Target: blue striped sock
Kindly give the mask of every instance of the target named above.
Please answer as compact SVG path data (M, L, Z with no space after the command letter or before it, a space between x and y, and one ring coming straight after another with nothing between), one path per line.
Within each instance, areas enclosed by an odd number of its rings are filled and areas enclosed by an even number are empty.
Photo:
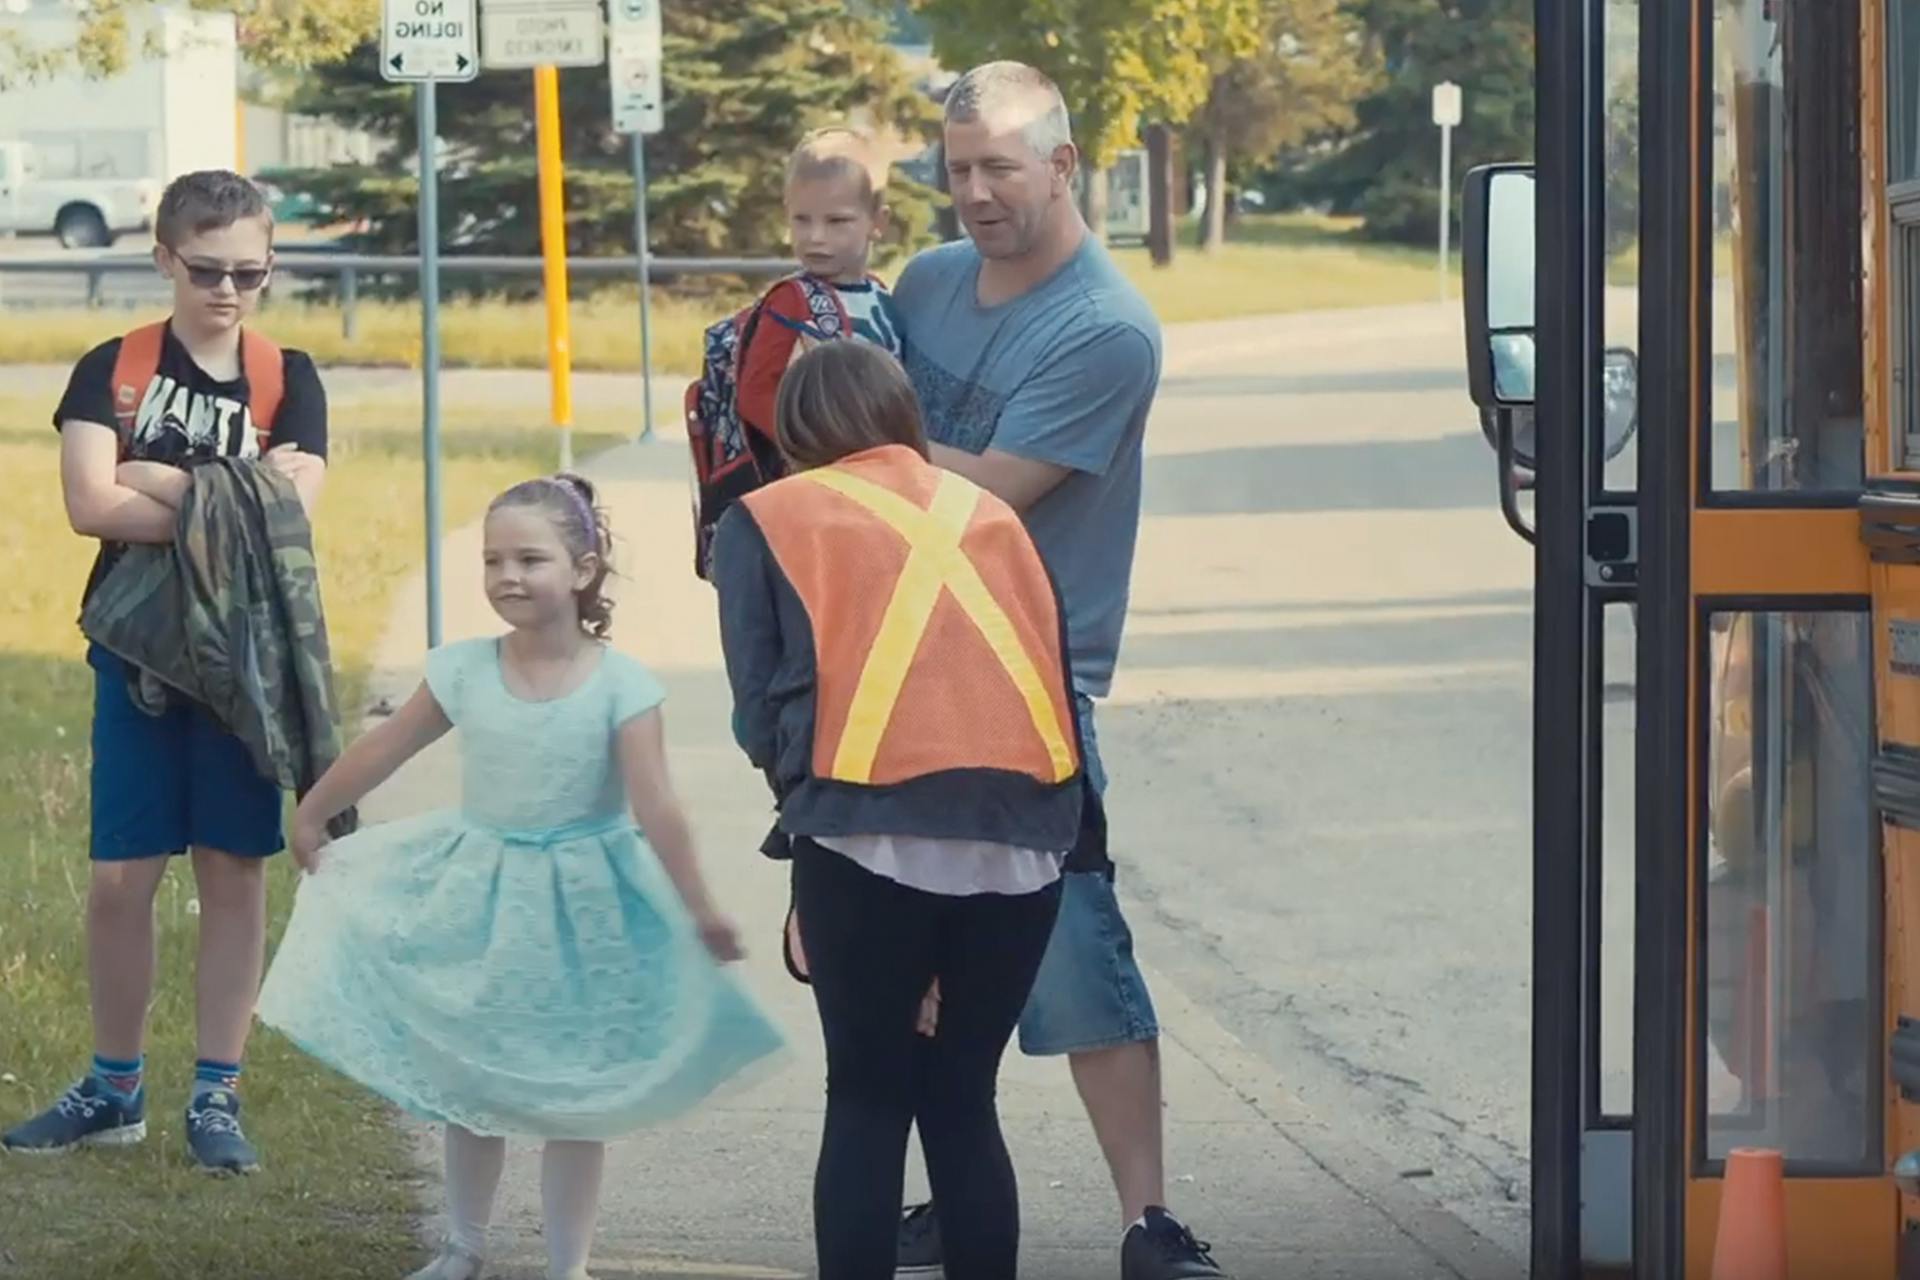
M192 1098L196 1101L207 1092L217 1089L236 1089L241 1073L241 1064L237 1062L232 1063L201 1059L196 1062Z
M131 1102L139 1092L143 1082L144 1056L131 1060L110 1059L96 1053L93 1058L91 1074L111 1094L121 1102Z

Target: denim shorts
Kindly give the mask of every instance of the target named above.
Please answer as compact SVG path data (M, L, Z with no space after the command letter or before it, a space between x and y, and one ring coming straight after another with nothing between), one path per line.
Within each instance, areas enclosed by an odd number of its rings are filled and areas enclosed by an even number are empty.
M1058 918L1019 1025L1020 1050L1031 1056L1050 1056L1108 1048L1157 1039L1159 1030L1151 997L1134 957L1132 938L1108 873L1075 873L1065 874ZM1098 751L1091 699L1075 697L1090 780L1103 795L1108 781Z
M123 861L184 853L190 847L216 850L243 857L265 857L283 848L282 792L259 774L245 745L198 705L177 705L156 717L135 706L128 692L126 663L94 646L87 655L95 676L91 779L91 858L96 861Z

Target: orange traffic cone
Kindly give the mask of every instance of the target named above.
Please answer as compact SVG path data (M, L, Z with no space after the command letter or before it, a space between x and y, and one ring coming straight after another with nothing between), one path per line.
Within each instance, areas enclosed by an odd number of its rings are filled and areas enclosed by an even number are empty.
M1784 1161L1779 1150L1743 1148L1731 1151L1726 1162L1712 1270L1712 1280L1788 1280L1785 1228Z

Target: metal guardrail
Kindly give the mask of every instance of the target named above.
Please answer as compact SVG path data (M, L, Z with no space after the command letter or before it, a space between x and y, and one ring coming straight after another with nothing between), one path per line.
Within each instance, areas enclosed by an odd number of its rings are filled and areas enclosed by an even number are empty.
M338 279L343 337L356 337L359 287L363 277L414 276L421 268L416 255L357 254L327 251L289 251L275 255L275 276ZM152 257L146 254L105 256L0 256L0 275L85 275L87 306L104 305L103 282L109 275L136 275L154 272ZM750 278L774 278L796 269L793 261L773 258L707 257L649 257L649 278L656 281L696 276L732 275ZM438 259L442 277L480 276L539 277L544 266L536 256L443 255ZM637 278L640 264L636 255L570 258L567 263L570 279Z

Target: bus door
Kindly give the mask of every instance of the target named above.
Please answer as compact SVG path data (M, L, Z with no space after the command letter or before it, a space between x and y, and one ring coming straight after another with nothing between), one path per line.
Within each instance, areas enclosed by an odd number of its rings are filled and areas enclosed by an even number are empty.
M1899 1014L1900 906L1920 928L1920 887L1898 873L1905 828L1882 824L1874 793L1908 795L1920 829L1920 485L1902 486L1887 421L1906 375L1897 356L1902 289L1920 299L1920 255L1899 257L1900 175L1889 171L1885 96L1902 92L1889 31L1920 52L1920 0L1588 0L1538 6L1537 163L1475 170L1465 192L1469 383L1495 451L1502 513L1536 548L1533 1177L1533 1275L1708 1276L1728 1153L1751 1146L1785 1153L1791 1274L1842 1279L1894 1276L1901 1221L1888 1145L1920 1151L1905 1104L1890 1108L1889 1031ZM1920 84L1900 117L1920 136ZM1895 652L1911 654L1914 676L1897 676ZM1920 182L1912 218L1920 250Z

